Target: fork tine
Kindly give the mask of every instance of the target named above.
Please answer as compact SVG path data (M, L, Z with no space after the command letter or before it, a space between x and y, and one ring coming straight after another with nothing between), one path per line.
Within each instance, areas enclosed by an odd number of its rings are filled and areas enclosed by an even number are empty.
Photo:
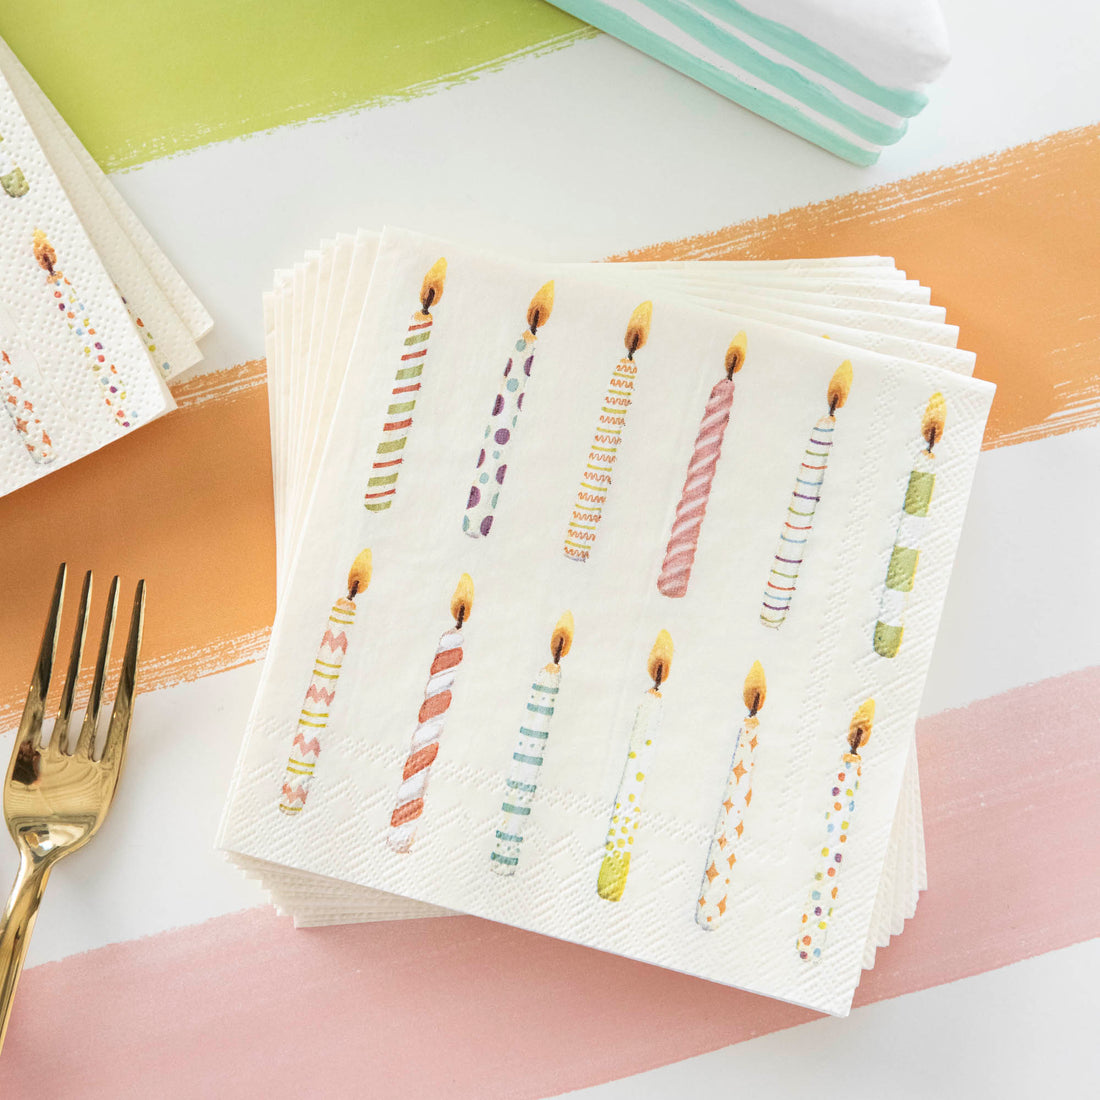
M52 670L58 637L60 618L66 575L66 566L63 562L59 567L38 657L28 693L21 722L13 751L13 760L23 746L33 750L39 748L39 736L52 674Z
M93 754L101 707L103 691L113 638L113 634L118 600L119 577L114 576L109 590L100 645L88 702L80 734L74 751L75 755L91 756Z
M68 752L68 731L75 690L79 676L84 644L87 630L87 613L91 595L92 573L89 569L85 575L82 586L77 619L71 650L68 668L50 741L50 750Z
M138 662L142 639L145 596L145 580L140 580L136 588L127 644L102 757L103 762L117 773L120 768L132 720Z

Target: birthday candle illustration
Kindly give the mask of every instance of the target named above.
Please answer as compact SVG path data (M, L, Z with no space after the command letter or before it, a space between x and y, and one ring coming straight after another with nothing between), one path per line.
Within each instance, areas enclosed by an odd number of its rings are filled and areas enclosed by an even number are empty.
M158 354L155 339L141 318L134 310L116 285L115 289L118 294L142 340L151 359L165 377L167 378L171 372L171 365Z
M497 874L509 876L514 874L519 860L527 820L530 815L541 769L549 742L550 727L561 682L561 661L571 648L574 632L574 621L571 611L566 611L555 626L551 638L551 661L539 671L532 685L508 775L499 823L496 829L494 850L490 854L490 866Z
M106 406L112 411L114 423L121 428L131 428L133 419L125 410L126 390L116 365L108 362L105 350L85 307L67 277L58 269L56 253L43 231L35 229L33 247L35 259L47 274L47 284L52 286L56 303L70 330L82 341L83 351L100 385Z
M819 960L825 944L829 923L837 898L837 880L846 849L861 776L861 762L860 750L870 739L875 711L874 699L868 699L857 709L851 720L848 735L849 751L842 754L835 777L830 782L829 808L826 813L824 841L817 856L817 865L802 918L797 943L799 957L810 962Z
M762 665L755 661L744 682L743 699L748 712L738 732L723 800L720 807L702 881L695 919L700 928L710 931L717 927L727 909L731 877L736 861L736 849L744 830L744 816L751 802L753 770L757 745L758 712L763 707L766 695L766 681Z
M48 464L55 458L50 437L24 389L22 380L15 374L7 352L0 350L0 399L31 458L37 463Z
M365 507L370 511L379 512L389 509L393 500L419 390L433 324L431 309L442 297L447 269L446 258L440 258L425 275L420 292L420 309L411 316L382 431L364 498Z
M765 591L760 619L765 626L778 629L785 621L795 590L798 576L812 528L816 507L819 501L833 442L837 410L846 403L852 382L852 365L846 359L834 373L827 388L828 411L813 427L792 494L788 512Z
M545 283L531 301L527 313L527 326L515 344L514 353L508 359L486 428L463 520L463 532L474 538L486 536L490 533L498 500L507 471L508 456L534 360L538 329L548 321L553 307L554 282Z
M648 658L647 669L654 686L644 693L636 711L623 773L617 793L605 843L605 853L598 873L597 892L601 898L616 902L622 898L630 866L632 848L640 819L642 797L646 777L656 751L656 741L662 719L662 697L660 689L670 673L673 650L672 638L666 630L661 630Z
M564 555L572 561L586 562L596 537L597 529L610 486L637 372L634 356L646 343L652 319L652 303L648 301L638 306L631 316L625 335L626 356L620 360L613 371L603 403L584 473L581 480L564 544Z
M6 194L13 198L18 198L28 193L29 185L21 168L12 160L3 143L4 137L0 134L0 186Z
M279 808L284 814L293 815L300 813L305 804L321 749L320 736L328 724L342 665L349 642L349 629L354 623L356 612L355 598L367 589L372 575L372 557L370 549L364 549L354 560L347 578L347 595L336 600L331 610L317 653L310 682L303 702L282 783Z
M658 588L664 595L674 598L683 597L687 592L701 529L730 414L735 388L733 377L743 366L747 345L746 334L742 331L735 336L726 353L725 360L726 376L715 384L707 401L674 520L658 582Z
M473 582L469 574L462 574L451 601L450 610L455 621L454 626L444 631L437 646L405 765L387 838L389 846L396 852L408 852L415 837L417 823L423 813L425 795L432 765L439 751L439 741L443 731L459 666L463 658L463 627L471 613L474 594Z
M894 658L899 651L903 636L905 612L915 579L921 546L935 484L935 444L942 437L946 418L946 405L942 394L937 392L930 399L922 417L921 432L926 445L919 450L908 480L903 506L882 592L879 617L874 630L874 649L881 657Z

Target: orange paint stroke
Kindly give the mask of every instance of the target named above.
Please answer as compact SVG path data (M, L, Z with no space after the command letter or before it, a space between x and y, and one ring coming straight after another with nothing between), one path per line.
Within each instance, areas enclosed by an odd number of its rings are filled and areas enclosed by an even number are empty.
M0 619L0 730L16 725L30 676L57 564L64 559L70 566L70 596L62 635L64 647L70 638L80 574L91 567L98 578L92 633L95 637L109 580L116 571L122 578L124 599L141 576L149 585L140 690L153 690L253 661L263 656L274 612L274 526L265 365L261 360L204 375L173 389L181 409L99 451L0 500L0 574L4 579ZM116 659L120 658L126 631L117 632Z
M692 259L756 259L863 254L892 255L905 270L919 275L961 330L960 345L977 353L977 375L999 385L984 439L987 448L1014 444L1100 424L1100 307L1096 266L1100 251L1100 124L1067 131L970 162L926 172L907 179L738 224L695 238L655 245L617 258L643 260Z

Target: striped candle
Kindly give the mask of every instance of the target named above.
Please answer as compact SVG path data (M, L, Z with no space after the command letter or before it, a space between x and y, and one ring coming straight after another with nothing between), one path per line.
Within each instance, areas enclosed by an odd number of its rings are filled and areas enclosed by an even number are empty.
M553 717L561 680L561 660L570 650L574 633L574 620L571 612L566 611L558 621L551 638L551 661L539 671L532 685L506 781L500 819L495 832L495 844L490 856L490 868L498 874L508 876L515 873L541 770L549 742L550 723Z
M402 776L391 818L387 841L393 851L403 853L408 852L414 840L418 821L423 814L425 796L431 768L439 750L439 742L450 705L458 668L463 658L463 627L471 612L474 592L473 582L468 574L463 574L452 598L450 608L456 624L442 633L430 668L429 676Z
M627 757L617 793L605 843L605 851L598 874L597 891L602 899L617 902L622 898L629 872L634 841L640 821L642 796L647 775L656 751L656 743L662 719L662 698L660 687L670 673L673 648L672 638L667 631L661 630L649 655L647 670L654 683L652 688L645 692L637 708L629 743Z
M733 375L741 369L745 358L747 342L746 334L742 331L735 336L726 353L725 360L726 376L715 384L707 401L674 520L657 584L660 592L672 598L680 598L686 595L697 548L698 540L730 415L735 388Z
M15 374L7 351L0 351L0 401L8 413L25 448L35 462L44 465L50 463L55 458L50 437L36 412L33 404L24 391L22 379Z
M7 195L13 198L18 198L28 193L29 185L22 170L11 158L3 144L4 140L0 134L0 186Z
M440 258L425 275L420 292L421 309L412 315L407 331L382 431L364 498L365 507L370 511L381 512L390 508L393 501L418 394L433 323L430 310L441 298L446 277L447 265L445 258Z
M638 306L633 312L625 334L626 357L620 360L613 372L605 395L588 460L579 486L564 544L564 555L572 561L587 562L610 486L637 372L634 355L646 343L652 318L652 303L648 301Z
M364 549L355 559L348 574L347 596L338 598L333 605L317 652L309 685L302 705L281 788L279 808L284 814L295 815L301 812L305 804L321 749L320 734L328 725L342 664L348 648L348 631L354 622L356 610L355 597L367 589L372 574L372 557L370 549Z
M485 431L463 520L463 531L472 538L488 536L492 528L499 497L507 471L508 457L533 364L538 328L547 322L552 311L554 285L552 281L545 284L531 300L527 313L527 326L515 343L515 354L508 359Z
M836 421L835 412L846 403L852 381L852 365L846 359L834 373L827 388L828 411L813 427L792 494L787 515L764 594L760 619L764 626L778 629L786 619L796 587L799 571L803 561L831 452Z
M57 255L42 230L34 230L34 256L47 275L47 284L52 286L56 303L69 328L82 342L83 352L100 384L105 404L112 411L114 424L121 429L130 429L135 418L125 411L126 390L117 366L108 362L103 344L96 338L97 334L84 304L78 297L71 283L57 267Z
M825 945L829 924L837 898L837 878L844 858L861 775L861 758L859 751L870 738L875 709L874 699L869 699L858 708L851 720L848 737L849 751L842 755L835 776L830 782L829 807L825 816L825 831L822 845L816 855L817 866L802 917L796 948L801 959L812 962L819 961Z
M736 849L744 830L744 817L752 799L752 782L757 744L758 713L764 703L766 695L766 680L761 663L755 661L744 683L743 696L748 712L738 732L726 785L705 867L695 917L697 924L705 931L714 930L722 919L727 909L731 878L736 861Z
M901 646L905 613L915 579L921 546L935 483L935 463L934 446L943 433L946 417L946 405L942 394L936 392L929 400L922 419L921 432L926 445L919 450L908 480L903 506L882 592L879 618L875 625L873 641L876 653L887 658L895 658Z

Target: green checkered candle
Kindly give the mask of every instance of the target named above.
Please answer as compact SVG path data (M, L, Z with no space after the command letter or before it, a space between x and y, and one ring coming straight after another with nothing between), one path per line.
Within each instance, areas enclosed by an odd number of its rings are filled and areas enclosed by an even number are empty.
M946 416L945 399L938 391L930 398L922 419L922 435L926 445L919 451L907 484L902 510L882 592L879 617L874 629L874 649L880 656L892 658L898 654L903 638L905 612L915 580L921 547L935 485L935 445L943 433Z

